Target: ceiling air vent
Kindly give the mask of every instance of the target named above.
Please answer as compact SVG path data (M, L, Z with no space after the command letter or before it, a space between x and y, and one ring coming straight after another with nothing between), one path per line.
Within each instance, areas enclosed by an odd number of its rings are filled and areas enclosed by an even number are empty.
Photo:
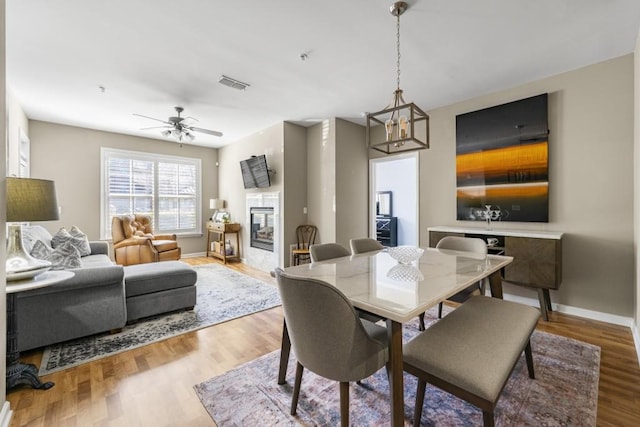
M219 78L218 82L222 84L229 87L239 90L244 90L251 85L245 83L224 75L223 75Z

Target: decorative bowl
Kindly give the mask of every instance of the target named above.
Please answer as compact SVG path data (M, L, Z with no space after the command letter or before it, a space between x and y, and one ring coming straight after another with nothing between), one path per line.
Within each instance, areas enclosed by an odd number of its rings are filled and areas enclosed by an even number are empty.
M387 272L387 277L394 280L403 281L407 281L411 282L420 281L424 280L424 276L419 269L411 265L402 264L398 264L393 267Z
M386 250L392 258L399 262L403 264L408 264L420 258L424 254L424 249L418 247L412 246L399 246L395 247L390 247Z

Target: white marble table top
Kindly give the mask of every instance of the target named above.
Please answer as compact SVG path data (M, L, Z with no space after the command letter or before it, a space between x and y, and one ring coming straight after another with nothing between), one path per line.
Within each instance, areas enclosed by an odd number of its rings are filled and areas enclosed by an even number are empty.
M408 265L399 264L385 250L344 257L325 261L286 268L285 273L292 276L319 279L339 288L350 300L354 306L400 323L407 322L426 310L512 262L513 257L492 255L480 259L472 257L470 253L430 248L425 248L424 254L419 260Z

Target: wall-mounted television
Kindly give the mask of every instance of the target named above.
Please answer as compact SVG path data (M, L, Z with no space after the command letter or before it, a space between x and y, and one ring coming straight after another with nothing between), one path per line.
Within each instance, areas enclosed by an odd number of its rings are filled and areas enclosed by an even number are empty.
M549 209L548 204L548 93L456 116L456 146L457 220L486 221L488 215L492 220L521 222L548 222Z
M249 159L243 160L240 163L243 181L245 189L256 188L265 188L271 186L270 178L265 155L258 156L253 156Z

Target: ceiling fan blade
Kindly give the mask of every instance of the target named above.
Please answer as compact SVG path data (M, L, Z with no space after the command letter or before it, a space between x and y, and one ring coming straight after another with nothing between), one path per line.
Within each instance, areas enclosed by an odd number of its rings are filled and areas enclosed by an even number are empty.
M224 135L223 134L222 132L205 129L193 127L191 129L194 131L211 135L220 137Z
M168 124L172 124L171 123L164 120L159 119L143 115L135 113L133 113L133 115L149 119L157 121Z
M170 126L154 126L152 127L140 128L140 130L146 130L159 129L170 128Z

